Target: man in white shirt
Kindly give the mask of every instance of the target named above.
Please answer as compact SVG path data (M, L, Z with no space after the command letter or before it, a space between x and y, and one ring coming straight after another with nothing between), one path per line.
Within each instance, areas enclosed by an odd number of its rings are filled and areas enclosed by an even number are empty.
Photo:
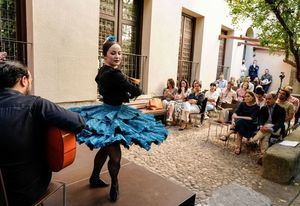
M246 77L244 82L248 82L248 89L246 90L251 91L253 92L254 90L254 85L255 84L251 83L251 79L250 76L248 76ZM242 83L241 86L239 87L242 87Z
M221 103L224 103L231 104L233 100L236 100L237 102L237 97L236 92L231 88L235 85L234 84L233 82L228 82L227 87L228 88L224 88L222 91L220 98Z

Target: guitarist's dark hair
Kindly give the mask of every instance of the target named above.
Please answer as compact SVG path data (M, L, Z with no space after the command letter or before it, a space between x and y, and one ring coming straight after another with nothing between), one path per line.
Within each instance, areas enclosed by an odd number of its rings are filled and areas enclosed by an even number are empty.
M14 61L6 61L0 63L0 89L7 88L12 88L18 81L18 80L24 76L29 77L28 69L25 66L18 62Z

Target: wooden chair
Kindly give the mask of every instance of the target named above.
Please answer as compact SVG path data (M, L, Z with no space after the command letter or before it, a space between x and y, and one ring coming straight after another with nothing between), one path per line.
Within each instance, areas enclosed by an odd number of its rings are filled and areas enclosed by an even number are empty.
M35 206L42 206L44 202L57 192L58 190L62 189L63 193L63 198L62 205L65 206L66 204L66 187L65 183L58 181L53 181L49 184L47 192L36 202L32 205ZM1 168L0 170L0 205L3 206L9 206L5 186L4 180L2 175Z

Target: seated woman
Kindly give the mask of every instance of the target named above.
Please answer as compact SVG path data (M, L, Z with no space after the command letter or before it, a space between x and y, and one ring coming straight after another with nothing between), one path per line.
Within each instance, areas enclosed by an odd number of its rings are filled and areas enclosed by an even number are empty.
M175 98L175 96L177 92L177 88L175 88L175 83L173 79L171 78L167 80L167 86L163 91L163 96L162 98L163 100L162 104L163 102L163 107L167 109L168 111L169 109L170 102L171 103L173 103L173 101ZM166 118L168 119L171 117Z
M238 88L236 92L237 98L237 99L240 103L241 102L244 100L244 95L245 97L246 92L248 89L248 84L249 84L248 82L244 82L239 89Z
M259 106L256 104L256 100L255 95L252 91L247 91L244 98L244 101L239 105L237 109L232 116L232 125L230 130L228 134L221 137L220 139L224 141L226 141L231 134L236 133L237 133L236 146L235 150L235 154L239 155L241 151L242 136L248 139L252 137L255 133L257 130L257 119L259 110Z
M214 110L216 106L217 101L219 97L219 93L216 90L216 85L215 83L211 83L210 86L210 90L206 91L205 96L206 99L207 97L207 101L206 112L208 112ZM226 86L227 88L227 85Z
M180 127L179 130L183 130L186 129L187 125L187 124L189 121L189 115L192 113L199 113L201 109L202 103L204 99L204 97L203 93L200 92L201 87L200 83L198 81L194 81L193 86L193 92L188 96L188 100L187 101L183 103L183 108L181 114L181 118L182 122Z
M186 80L181 80L179 84L179 88L176 95L175 94L174 102L169 104L168 111L168 116L167 121L172 122L173 120L173 113L176 121L177 120L178 120L182 110L183 102L185 102L188 96L191 92L191 90L189 87L188 81Z

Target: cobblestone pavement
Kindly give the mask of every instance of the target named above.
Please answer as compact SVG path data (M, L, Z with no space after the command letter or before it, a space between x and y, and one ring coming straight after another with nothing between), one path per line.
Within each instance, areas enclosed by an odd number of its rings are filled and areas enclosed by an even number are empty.
M199 128L195 127L189 128L183 131L178 131L178 127L168 127L169 133L169 138L159 146L153 145L151 150L148 152L136 146L131 147L130 150L123 149L123 157L124 157L175 183L183 186L196 193L196 205L207 205L207 200L215 189L233 182L249 187L265 195L270 198L275 206L289 205L296 196L300 190L299 183L295 182L289 185L280 185L261 178L262 167L256 164L257 158L257 148L247 148L243 145L242 153L238 156L233 153L234 147L234 141L232 136L228 146L216 138L206 141L207 137L208 128L207 123Z

